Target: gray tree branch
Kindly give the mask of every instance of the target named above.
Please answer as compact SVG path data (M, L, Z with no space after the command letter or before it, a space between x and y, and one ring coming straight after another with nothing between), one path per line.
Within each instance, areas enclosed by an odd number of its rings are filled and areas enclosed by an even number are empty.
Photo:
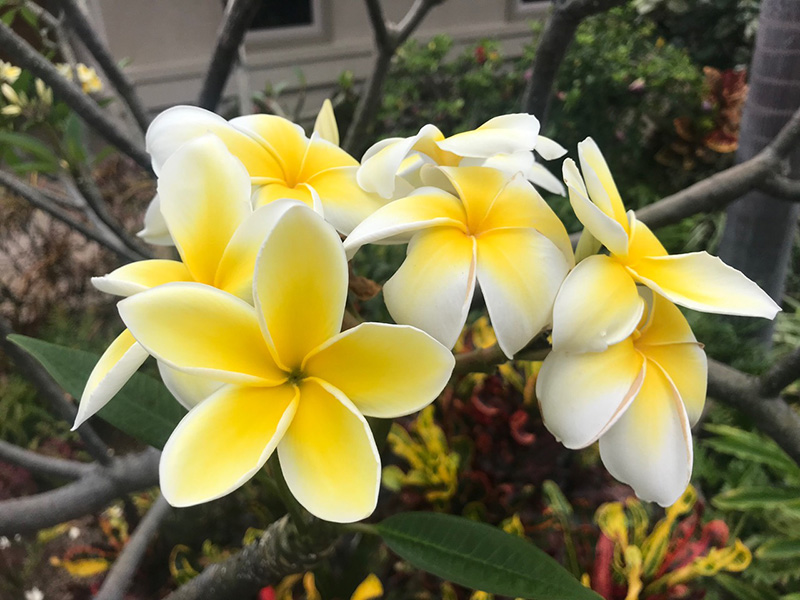
M768 398L776 396L789 385L800 378L800 346L784 357L769 370L761 376L760 381L759 395Z
M223 22L218 33L214 50L202 86L198 101L199 106L209 110L215 110L219 103L226 83L237 56L237 51L260 4L259 0L229 0Z
M115 458L106 466L96 465L89 473L77 480L62 487L36 495L0 502L0 535L10 535L30 533L101 510L116 498L156 485L158 481L158 464L160 453L152 448L141 453Z
M150 159L142 145L130 139L126 133L90 98L83 93L79 86L63 77L49 61L40 55L37 51L5 24L0 22L0 49L9 55L17 65L30 71L53 89L55 95L61 99L101 136L149 172L151 171Z
M142 132L145 132L150 122L150 118L133 85L118 65L103 41L97 34L95 30L76 0L61 0L60 5L65 14L69 24L100 66L108 79L130 110L132 115Z
M546 120L554 83L560 66L573 39L578 26L587 17L604 12L615 6L623 4L625 0L554 0L554 8L539 41L534 58L531 77L523 94L522 103L522 111L537 116L542 124Z
M22 467L38 474L70 479L78 479L88 474L94 468L91 464L51 457L21 448L13 444L0 440L0 459Z
M776 198L796 202L800 202L800 180L792 179L783 175L776 174L766 179L759 188L764 192L769 194Z
M142 519L108 573L94 600L123 600L150 543L156 535L161 524L171 511L171 507L161 495Z

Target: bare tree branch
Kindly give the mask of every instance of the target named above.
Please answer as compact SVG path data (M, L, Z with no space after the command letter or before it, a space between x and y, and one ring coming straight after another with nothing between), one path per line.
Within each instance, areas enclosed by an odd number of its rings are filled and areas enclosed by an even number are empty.
M0 316L0 346L14 362L22 373L35 385L44 399L49 402L55 414L69 423L74 422L77 411L66 399L64 393L42 366L26 352L9 340L8 336L14 332L10 324L4 317ZM77 431L86 446L87 450L93 458L102 464L110 464L111 458L111 451L88 424L83 424Z
M484 373L491 372L499 365L509 360L497 344L490 347L477 349L456 355L456 361L453 376L464 375L470 373ZM551 351L545 335L540 335L535 338L523 349L514 356L514 360L524 360L539 361L544 359Z
M432 8L445 0L416 0L399 24L395 25L386 21L379 0L365 0L377 48L372 70L354 113L353 119L344 138L343 148L349 152L355 152L359 145L359 141L366 133L367 129L374 119L380 106L383 89L392 59L399 46L405 42Z
M158 464L160 453L152 448L140 453L116 458L106 466L97 465L85 476L65 486L39 494L0 502L0 535L9 535L29 533L89 514L103 509L113 500L127 494L154 486L158 481Z
M776 396L789 385L800 378L800 346L784 357L760 378L759 396L768 398Z
M117 64L106 45L100 38L76 0L61 0L60 5L66 16L70 25L81 41L91 53L103 71L122 99L129 108L131 113L142 132L146 131L151 120L133 85Z
M776 198L796 202L800 202L800 180L791 179L783 175L776 174L766 179L759 187L762 191Z
M52 88L55 94L80 116L99 134L123 153L130 157L147 171L151 171L150 159L142 145L130 139L108 115L75 84L62 76L50 62L40 55L37 51L5 24L0 22L0 49L9 55L17 65L30 71Z
M38 474L71 479L78 479L88 474L94 467L90 464L47 456L24 449L4 441L0 440L0 459L10 463L15 464Z
M100 231L91 228L71 216L69 212L63 209L52 202L35 188L23 182L4 171L0 171L0 185L4 186L30 203L35 207L45 212L54 218L64 223L90 240L94 241L115 253L127 261L139 260L140 256L125 246L120 240L111 238Z
M221 562L209 566L199 575L168 596L163 600L226 600L253 596L264 586L277 584L286 576L307 570L313 567L329 554L341 530L333 524L316 519L312 520L303 527L304 533L299 533L287 515L270 525L258 541L245 547L240 552Z
M224 20L217 35L216 43L208 69L201 90L198 102L199 106L214 111L218 105L231 70L237 55L237 51L260 4L259 0L229 0L225 13Z
M94 596L94 600L123 600L150 543L157 533L162 521L171 513L171 507L161 495L142 519L118 557L109 571L98 593Z
M581 22L587 17L604 12L615 6L623 4L625 0L554 0L554 9L539 40L534 59L531 77L523 94L522 103L522 111L536 115L543 124L546 120L553 87L559 68Z

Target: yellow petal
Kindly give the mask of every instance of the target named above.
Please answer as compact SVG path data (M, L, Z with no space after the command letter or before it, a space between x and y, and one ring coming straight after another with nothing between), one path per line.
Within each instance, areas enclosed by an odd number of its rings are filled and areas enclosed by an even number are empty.
M666 256L668 253L661 243L648 227L642 222L637 220L633 211L629 211L628 215L631 225L631 234L627 257L625 263L633 265L639 260L645 257L653 257Z
M223 386L223 382L195 375L191 375L173 368L159 360L157 364L160 376L165 386L178 402L186 408L190 409L209 397Z
M422 188L409 196L386 204L368 217L351 232L344 244L348 257L352 257L361 246L370 243L407 243L413 235L423 229L442 226L448 226L466 231L465 221L466 217L463 206L457 198L446 192L432 188Z
M80 400L76 417L72 430L77 429L80 425L106 405L120 390L129 379L135 373L148 357L148 352L135 340L133 335L126 329L113 341L100 358L90 374Z
M524 150L531 151L537 143L540 126L539 121L532 115L524 113L497 116L491 119L476 129L451 136L439 142L438 146L444 150L465 157L487 157L497 154L509 154Z
M588 137L578 144L579 159L590 197L595 204L606 214L611 217L627 231L628 223L624 206L617 188L606 162L598 146L592 138Z
M327 342L306 359L303 371L309 375L328 382L345 394L363 415L384 418L392 418L416 412L434 400L447 384L455 363L452 353L427 334L413 327L374 323L365 323L341 333Z
M384 592L382 584L376 575L371 573L365 580L361 582L352 595L350 600L373 600L382 597Z
M658 364L669 377L678 392L686 410L690 425L696 424L700 418L705 404L707 389L707 380L708 368L706 355L701 345L697 343L679 343L674 344L651 346L638 346L647 359Z
M298 405L297 388L286 384L276 387L246 387L230 385L224 387L191 410L182 420L172 434L164 448L160 463L160 486L165 499L172 505L178 507L190 506L210 501L228 494L241 486L261 469L289 427Z
M564 180L568 187L570 202L574 212L586 229L615 255L626 256L628 245L628 236L625 228L589 199L585 184L574 162L570 159L566 159L563 164L563 172Z
M274 226L282 215L292 206L297 206L298 202L292 200L282 199L276 201L269 206L263 206L255 210L239 227L233 235L221 258L214 283L216 287L239 297L251 304L253 303L253 276L256 259L267 234Z
M380 480L380 458L367 422L347 398L339 391L325 383L314 379L306 379L300 385L300 401L295 417L278 447L279 460L287 483L295 498L312 514L324 520L336 522L354 522L368 517L376 506Z
M136 339L157 359L188 373L226 382L255 384L276 383L286 380L285 374L277 368L264 341L254 309L244 301L210 286L194 283L173 283L160 286L127 298L118 304L120 315Z
M231 120L230 124L259 141L279 163L282 169L284 180L293 185L300 170L309 141L301 127L284 118L274 115L258 114L238 117ZM265 172L260 175L271 176L276 176L275 171Z
M386 283L383 290L385 305L396 322L415 326L428 333L448 348L453 348L466 320L475 286L476 266L474 240L458 229L451 227L438 227L418 233L410 242L407 256L400 268Z
M541 233L532 228L507 228L490 231L477 238L477 276L499 345L509 359L546 326L550 325L555 297L571 266L558 247Z
M482 232L499 228L515 228L522 227L535 229L544 235L559 248L570 267L574 266L574 256L569 236L562 222L530 183L523 178L520 174L510 180L497 195L493 203L486 213L479 227Z
M254 296L265 337L279 360L288 369L299 368L307 353L340 332L348 286L347 263L340 239L336 231L317 214L303 206L296 205L285 210L268 233L256 263L254 289Z
M617 479L631 486L641 499L656 502L662 506L669 506L679 499L689 483L692 468L693 454L689 422L678 392L658 365L648 360L644 382L636 398L624 414L600 439L600 455L608 471Z
M623 266L609 256L595 255L582 260L566 278L556 298L553 314L553 349L560 351L585 351L598 352L627 338L636 329L646 305L637 291L635 282Z
M650 294L648 302L648 313L646 321L640 328L641 336L637 341L638 346L651 346L681 343L696 343L696 339L686 319L681 312L672 302L657 294Z
M186 143L165 162L159 178L158 189L162 212L184 263L197 282L213 284L219 261L231 237L240 224L252 211L250 201L250 179L242 163L229 152L219 139L212 135L206 135Z
M298 172L297 181L302 183L317 174L328 169L343 167L351 167L358 168L359 163L344 150L332 143L323 139L315 134L308 143L302 163Z
M197 107L187 106L176 106L162 112L153 121L148 129L146 137L146 149L152 157L154 171L159 174L164 163L177 149L185 143L209 133L216 135L225 145L229 151L243 163L248 172L254 176L273 174L280 168L267 150L250 136L234 127L223 118L211 112Z
M500 171L486 167L443 167L440 171L446 175L455 189L465 208L467 217L467 226L470 232L477 233L482 230L482 224L494 202L511 178L506 174Z
M97 289L106 293L126 297L165 283L194 280L184 264L178 261L159 259L154 259L134 262L123 266L102 277L92 277L92 283Z
M633 400L642 384L644 373L643 359L629 339L598 353L578 353L552 352L544 361L536 382L536 394L539 401L543 420L548 430L568 448L576 449L590 445L620 418Z
M318 133L322 139L326 140L338 146L339 144L339 133L337 124L331 101L326 98L323 103L314 125L314 132Z
M677 304L696 310L713 313L760 317L771 319L782 309L761 288L742 273L705 252L640 259L630 269L639 281Z
M257 188L253 195L253 205L258 208L266 205L281 199L292 199L304 203L310 208L314 208L314 200L311 192L306 185L299 185L296 187L288 187L282 182L276 183L266 184Z
M317 192L323 207L325 219L330 223L340 232L346 235L350 234L357 225L386 203L380 196L366 192L359 186L356 180L357 166L334 168L319 172L307 180L307 184Z

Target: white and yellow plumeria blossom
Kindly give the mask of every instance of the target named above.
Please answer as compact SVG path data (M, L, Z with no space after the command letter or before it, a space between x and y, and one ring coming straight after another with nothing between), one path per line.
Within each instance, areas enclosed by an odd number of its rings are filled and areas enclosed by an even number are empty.
M573 210L585 227L584 236L589 235L608 250L608 255L600 255L581 261L566 279L555 306L553 318L553 349L558 350L578 350L599 351L626 338L633 332L644 310L644 303L637 292L636 283L642 284L679 305L704 312L771 318L781 309L759 286L740 272L705 252L670 255L645 224L637 220L632 210L626 213L619 193L603 156L593 140L587 137L578 147L583 178L571 158L564 161L563 170Z
M252 184L254 206L259 207L279 198L289 198L301 201L312 207L342 233L347 234L361 221L384 203L380 197L362 190L355 179L359 163L331 140L338 139L338 133L330 104L324 105L317 123L317 130L308 138L301 127L282 117L262 114L238 117L230 121L203 109L191 106L176 106L161 113L153 120L146 134L146 147L152 158L153 169L158 176L163 164L183 143L209 133L216 135L245 166ZM159 200L156 196L145 217L145 229L138 234L148 242L167 246L170 242L159 208Z
M388 199L396 197L396 186L401 185L401 195L409 182L416 188L419 184L417 175L422 164L431 164L450 167L461 166L485 166L499 169L511 175L521 172L529 180L546 190L564 195L564 187L558 179L544 167L536 162L532 153L534 149L546 160L553 160L564 155L566 150L554 141L539 134L540 123L532 114L520 113L494 117L476 129L447 137L433 124L424 125L416 135L406 138L389 138L379 141L367 150L362 158L362 164L358 171L358 182L362 188Z
M599 439L601 459L611 474L617 479L632 486L639 498L668 506L676 502L688 485L692 469L693 454L690 428L700 417L706 397L707 359L680 310L664 298L641 287L646 307L645 313L632 335L598 352L574 352L552 351L545 360L537 378L536 391L545 425L566 447L574 449L586 447Z
M380 459L364 415L391 418L415 412L431 402L445 386L455 363L451 353L427 334L413 327L368 323L340 333L348 287L348 267L338 233L311 210L295 201L281 200L266 208L272 216L256 266L253 284L254 307L227 292L196 283L175 283L156 287L119 302L120 316L139 343L162 362L183 372L225 382L225 386L192 409L173 432L163 451L159 470L163 496L174 506L187 506L209 501L237 489L261 468L276 447L286 482L298 501L313 514L329 521L350 522L370 516L376 504L380 477Z
M268 215L264 209L253 210L250 200L250 177L241 162L229 152L223 143L214 135L204 135L183 145L162 166L158 183L161 208L171 236L176 242L182 261L156 259L139 261L125 265L102 277L93 278L92 282L99 290L114 295L126 297L165 283L180 281L193 281L214 286L252 303L252 280L255 260L262 241ZM97 412L115 395L149 355L126 329L111 345L101 358L90 376L80 401L75 427ZM195 382L162 366L161 371L165 383L178 400L190 407L214 389L205 381Z
M384 286L384 300L391 315L399 323L411 324L425 330L448 347L453 347L466 320L476 282L480 284L499 346L509 358L521 349L544 327L550 324L553 302L560 285L574 262L573 252L564 226L531 184L520 173L513 177L489 167L442 167L437 171L445 176L458 195L433 187L419 188L409 196L389 203L362 222L344 242L349 257L366 243L409 243L407 258L400 268Z

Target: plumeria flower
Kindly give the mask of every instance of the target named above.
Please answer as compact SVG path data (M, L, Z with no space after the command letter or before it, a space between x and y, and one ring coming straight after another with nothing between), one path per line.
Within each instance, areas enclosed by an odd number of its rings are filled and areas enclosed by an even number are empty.
M101 91L103 87L103 85L95 69L79 62L76 66L76 72L78 80L84 93L93 93Z
M642 286L640 290L646 310L633 332L627 337L599 352L553 351L547 356L538 375L536 391L545 425L567 448L578 449L599 441L601 459L610 473L617 479L632 486L639 498L668 506L673 504L686 489L691 475L693 455L690 427L700 419L706 397L707 359L680 310L668 300Z
M16 82L21 73L21 67L15 66L8 62L0 60L0 81L6 82L12 84Z
M554 298L574 259L572 249L564 226L530 183L521 174L511 177L500 171L485 167L444 167L433 171L448 180L456 195L435 187L422 187L407 197L391 202L363 221L345 241L345 248L350 256L366 243L409 243L407 259L383 288L386 306L395 321L420 327L450 348L454 346L465 323L477 280L480 285L500 348L510 357L521 349L544 327L550 323Z
M416 176L421 166L427 164L452 167L457 166L486 166L502 170L511 175L521 172L527 179L549 191L563 195L564 189L560 181L541 165L535 162L532 152L534 148L546 161L564 156L566 150L554 141L539 134L539 121L532 115L520 113L499 116L491 119L476 129L447 137L433 124L424 125L416 135L406 138L389 138L379 141L366 151L362 159L362 164L358 171L358 182L364 190L374 192L387 199L397 196L397 185L401 188L400 195L406 195L405 189L410 181L414 187L418 187L419 182Z
M190 410L164 446L160 467L162 494L174 506L190 506L224 496L244 484L264 465L276 447L287 485L301 504L316 516L330 521L349 522L368 517L376 507L381 462L365 416L389 418L410 414L430 403L443 389L455 364L451 353L428 335L414 327L368 323L340 333L348 287L348 266L339 236L321 217L301 204L283 199L266 208L271 217L256 265L253 286L254 307L229 293L199 283L174 283L156 287L119 302L120 315L139 343L162 362L184 372L226 382L225 386Z
M146 133L146 148L151 155L154 172L159 175L164 162L184 143L208 132L218 136L234 156L241 160L251 178L254 207L260 207L279 198L296 199L312 207L342 233L347 234L361 221L384 203L381 198L360 188L356 181L357 161L333 142L338 135L330 104L324 105L317 122L318 130L308 139L301 127L282 117L262 114L239 117L229 121L211 112L192 106L179 106L168 109L154 119ZM145 218L145 229L138 234L146 241L162 245L170 243L155 198Z
M192 281L214 286L252 303L252 278L255 261L269 217L265 210L252 211L250 177L239 160L233 156L215 135L204 135L183 145L162 166L158 183L161 208L171 236L175 240L182 261L156 259L139 261L122 266L109 274L92 280L95 287L106 293L126 297L165 283L180 281ZM88 380L80 402L75 427L97 412L117 393L149 355L126 329L112 343L99 360ZM160 364L160 370L165 383L178 400L189 408L222 384L188 377Z
M608 250L608 255L597 255L580 262L567 278L557 300L553 316L553 348L557 350L577 350L600 351L631 336L644 310L644 303L637 292L636 283L642 284L679 305L704 312L771 318L781 309L761 288L740 272L704 251L670 256L648 227L637 219L632 211L626 213L619 193L603 156L593 140L587 137L578 147L583 178L571 158L564 161L563 172L573 210L585 227L582 245L595 241L594 252L602 245Z

